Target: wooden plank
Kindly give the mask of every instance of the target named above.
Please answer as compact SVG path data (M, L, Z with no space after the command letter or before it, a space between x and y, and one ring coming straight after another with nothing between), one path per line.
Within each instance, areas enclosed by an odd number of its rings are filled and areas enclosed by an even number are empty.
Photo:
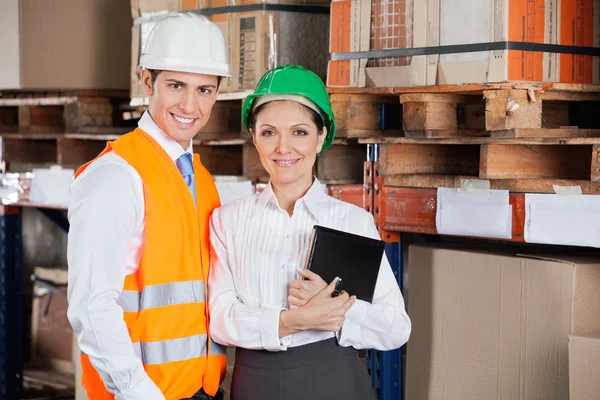
M451 129L447 130L433 130L411 131L403 131L406 138L424 139L449 138L481 137L489 137L489 132L482 129Z
M494 138L600 138L600 129L583 129L569 128L547 129L542 128L528 129L520 129L516 129L501 131L491 131L491 137Z
M571 92L580 92L585 93L600 92L600 85L596 84L583 84L565 83L551 82L547 82L542 84L543 91Z
M495 179L490 181L491 189L502 190L508 190L515 193L554 193L553 185L564 186L581 186L583 194L600 194L600 183L586 180L535 179ZM436 188L440 187L457 188L461 186L461 179L478 179L478 176L454 175L434 175L412 174L406 174L404 175L393 175L384 177L384 184L387 186L404 187L425 188Z
M544 94L550 92L596 93L600 93L600 85L596 84L580 84L549 82L537 83L526 83L519 81L506 81L508 82L488 83L469 83L450 85L442 85L419 87L367 88L328 88L328 92L332 94L359 94L363 93L376 94L426 93L480 93L486 90L532 89L537 92L543 92Z
M202 139L197 136L193 141L193 145L204 146L240 146L251 142L251 140L245 138L227 139L220 140L206 139Z
M530 101L530 93L526 90L520 89L522 90L512 89L505 89L501 90L487 90L483 91L484 98L488 100L493 99L506 99L508 98L513 99L526 100Z
M479 176L484 179L536 179L540 178L548 179L552 178L559 179L588 179L590 175L590 169L592 152L589 146L548 146L526 145L511 145L491 144L481 146L481 160Z
M324 152L318 155L316 165L317 177L324 182L329 181L344 181L350 183L361 183L363 179L363 166L366 159L366 146L357 144L349 145L334 145L330 147Z
M396 130L388 129L383 130L379 129L375 130L366 130L350 129L345 132L341 137L354 138L366 138L387 137L404 136L404 131L400 130Z
M60 97L41 97L19 98L0 98L0 106L40 106L44 105L46 106L71 104L77 102L77 96L62 96Z
M343 135L348 129L359 130L375 130L379 129L379 120L381 104L399 104L399 99L396 97L369 95L335 94L330 96L331 105L335 117L337 130Z
M403 104L403 110L402 114L404 131L429 130L448 130L457 129L457 104L446 102L409 102Z
M552 91L546 91L539 94L538 98L539 98L545 101L600 101L600 92L575 92L559 91L556 90Z
M85 126L78 129L77 134L107 135L114 135L115 140L119 136L130 132L135 129L131 127L95 126ZM95 140L92 137L91 140ZM114 140L113 138L109 140Z
M542 101L530 102L527 90L494 90L483 92L486 99L486 130L503 130L517 128L541 128L542 124Z
M30 110L31 110L29 106L19 106L18 109L18 128L19 132L30 132L31 128L31 123Z
M381 175L410 174L438 174L477 175L479 168L479 146L440 146L436 144L418 145L393 144L380 146L380 156L379 169Z
M521 82L503 82L501 83L470 83L455 85L442 85L418 87L371 88L329 88L327 89L330 94L375 94L386 95L409 93L456 93L473 94L480 93L484 90L523 88L535 88L539 90L551 90L554 85L546 84L539 84L535 85L529 84L525 84ZM593 89L587 89L587 91L600 91L595 84ZM580 90L584 90L585 86L581 86Z
M432 103L465 103L468 101L468 97L464 95L456 94L429 93L428 93L411 93L407 94L400 94L400 103L402 104L418 102L419 103L423 102Z
M368 95L366 94L375 95L394 95L395 93L394 88L380 88L368 87L360 88L356 87L342 88L336 88L328 87L327 92L332 95L337 94L361 94Z
M519 145L586 145L600 144L600 138L591 137L591 138L580 137L570 138L557 138L553 137L547 138L502 138L480 137L468 137L462 138L444 137L435 139L435 144L454 145L494 144ZM358 139L358 143L367 144L431 144L431 139L420 139L401 137L381 137L379 138L368 138Z

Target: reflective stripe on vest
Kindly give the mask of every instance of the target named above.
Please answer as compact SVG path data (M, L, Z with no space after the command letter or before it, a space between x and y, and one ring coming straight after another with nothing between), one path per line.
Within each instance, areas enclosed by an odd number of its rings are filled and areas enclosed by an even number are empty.
M117 302L122 308L124 312L139 312L147 309L166 306L193 303L200 303L205 301L204 281L200 280L192 281L176 282L147 286L143 288L142 292L127 290L123 290Z
M141 292L129 290L123 290L118 300L119 306L126 312L138 312L154 308L175 305L205 302L204 281L199 280L193 281L176 282L146 286ZM207 334L201 334L183 338L151 342L133 342L135 353L144 364L152 365L203 357L207 355ZM210 349L210 355L226 355L226 348L211 340Z
M201 334L178 339L174 339L154 342L137 342L133 343L134 350L136 355L144 364L149 365L180 361L206 356L207 335ZM225 348L211 340L211 355L225 355Z

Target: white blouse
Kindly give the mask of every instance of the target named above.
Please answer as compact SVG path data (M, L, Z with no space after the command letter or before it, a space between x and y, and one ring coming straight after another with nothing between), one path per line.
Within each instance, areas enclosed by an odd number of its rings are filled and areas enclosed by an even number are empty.
M403 298L387 258L383 257L372 304L359 300L351 307L340 332L304 331L279 338L279 314L286 308L290 280L301 279L296 269L304 267L313 226L317 224L327 227L374 238L379 237L372 215L360 208L328 196L317 179L305 196L296 202L292 217L280 207L270 185L261 193L224 205L214 211L211 221L211 272L209 280L210 329L213 340L223 345L277 351L326 339L336 336L340 345L382 350L396 349L408 341L411 329L410 320L406 312Z

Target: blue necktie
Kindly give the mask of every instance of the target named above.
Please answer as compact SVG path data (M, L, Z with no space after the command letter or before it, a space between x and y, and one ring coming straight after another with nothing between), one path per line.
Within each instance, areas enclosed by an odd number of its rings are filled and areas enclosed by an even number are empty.
M186 152L176 160L176 164L182 176L192 195L195 205L196 203L196 195L194 179L194 170L192 162L192 156L190 153Z

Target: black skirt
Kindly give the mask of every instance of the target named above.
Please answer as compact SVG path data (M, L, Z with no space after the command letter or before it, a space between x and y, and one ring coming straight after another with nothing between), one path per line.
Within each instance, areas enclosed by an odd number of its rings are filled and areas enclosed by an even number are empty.
M350 347L340 347L334 337L333 338L293 348L280 352L272 352L261 350L236 349L236 361L233 374L231 390L231 400L303 400L310 399L319 400L334 399L357 400L372 400L376 399L366 367L360 360L357 351Z

